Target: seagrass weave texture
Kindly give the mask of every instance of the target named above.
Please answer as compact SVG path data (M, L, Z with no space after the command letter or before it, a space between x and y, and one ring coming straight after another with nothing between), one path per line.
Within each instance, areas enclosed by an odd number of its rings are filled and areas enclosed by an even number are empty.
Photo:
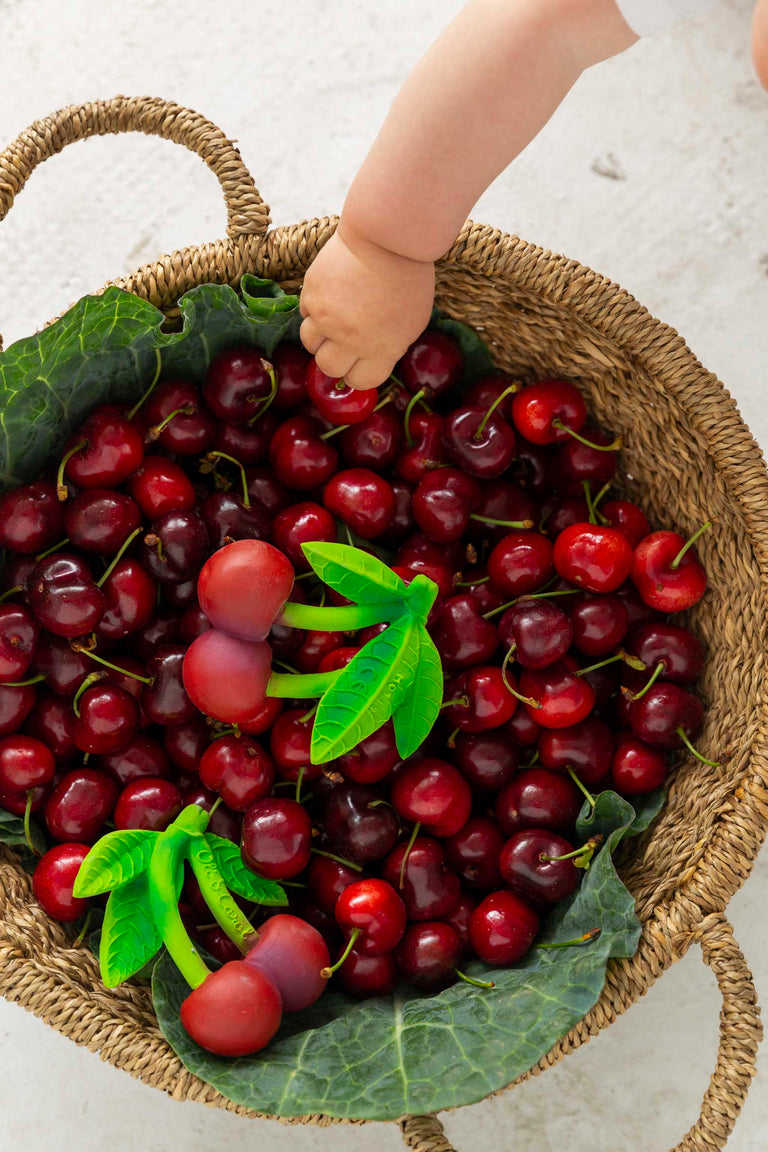
M579 385L600 422L625 438L622 460L625 490L639 497L651 518L690 534L707 518L716 526L698 544L711 588L690 619L710 652L702 689L708 705L701 751L722 764L715 770L688 758L673 775L667 808L649 831L624 852L622 873L635 898L644 930L634 958L612 964L598 1005L527 1074L538 1074L596 1034L636 1001L661 973L697 942L722 994L719 1053L698 1119L675 1152L710 1152L724 1147L748 1091L761 1031L752 977L724 913L728 900L747 878L768 826L767 716L764 663L768 648L766 598L768 563L768 479L762 457L724 387L699 364L680 338L617 286L586 268L492 229L469 222L438 268L437 302L443 310L480 330L501 369L517 376L565 376ZM37 165L73 141L108 133L139 131L176 141L199 154L221 182L228 216L227 239L175 252L115 282L172 314L180 294L203 282L236 283L246 270L295 288L336 224L327 218L267 231L270 215L237 151L221 131L198 114L156 98L118 98L66 109L35 123L0 155L0 220ZM251 1116L185 1070L159 1033L147 990L129 985L107 992L100 984L96 962L85 947L72 948L65 930L47 919L32 898L30 879L5 848L0 851L0 991L110 1062L178 1099L193 1099ZM400 1122L405 1144L418 1152L453 1152L437 1118L415 1115ZM312 1115L288 1123L335 1123L328 1117Z

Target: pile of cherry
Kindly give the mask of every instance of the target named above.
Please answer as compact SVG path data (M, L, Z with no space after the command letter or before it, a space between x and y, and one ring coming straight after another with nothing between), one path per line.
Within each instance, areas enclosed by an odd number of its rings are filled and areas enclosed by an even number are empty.
M73 881L90 844L113 827L163 830L189 802L212 809L211 830L242 844L244 862L260 875L285 882L293 912L320 931L334 957L354 942L335 978L352 995L385 994L399 978L427 991L447 986L468 958L509 965L529 950L546 910L575 890L596 844L576 845L575 822L586 795L610 787L630 797L657 789L666 777L669 753L695 740L704 712L692 689L705 657L698 638L665 618L696 603L705 592L706 578L690 544L673 531L652 532L638 505L609 495L620 445L591 423L578 389L562 380L520 386L497 374L456 395L464 364L458 344L430 329L415 342L383 389L362 394L324 376L300 347L279 345L270 365L252 348L232 348L212 360L203 389L181 380L160 381L137 410L99 407L69 441L59 471L0 497L0 545L7 551L0 589L0 806L19 816L38 814L52 843L34 873L34 890L47 915L64 922L82 917L88 902L72 896ZM211 626L198 601L198 573L212 553L241 538L269 540L297 571L292 601L345 603L318 585L300 549L305 541L352 541L385 557L406 581L424 572L440 589L429 624L447 676L441 720L418 754L400 763L390 723L334 763L313 766L308 759L314 712L309 702L270 699L234 729L201 715L184 687L182 668L186 649ZM277 668L307 672L340 669L374 633L305 632L277 622L267 636ZM222 961L240 954L216 926L191 876L182 892L182 916L195 938Z

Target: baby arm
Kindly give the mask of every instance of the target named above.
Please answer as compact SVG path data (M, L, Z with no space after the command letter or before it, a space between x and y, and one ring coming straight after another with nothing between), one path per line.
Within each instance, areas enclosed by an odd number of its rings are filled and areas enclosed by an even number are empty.
M423 58L404 85L347 196L338 230L310 267L301 296L302 340L323 371L358 388L373 388L387 378L397 360L428 323L434 292L434 261L449 248L478 197L541 129L585 68L630 46L637 39L611 0L471 0Z

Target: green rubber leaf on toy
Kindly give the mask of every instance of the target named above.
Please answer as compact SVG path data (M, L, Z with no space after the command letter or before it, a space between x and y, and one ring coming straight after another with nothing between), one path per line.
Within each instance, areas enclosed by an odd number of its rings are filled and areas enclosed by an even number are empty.
M408 585L378 558L348 545L320 542L301 545L308 563L323 582L356 604L376 605L381 602L405 600Z
M102 980L107 988L115 987L142 969L158 951L162 943L161 934L152 917L149 897L147 876L140 872L110 894L101 931L99 957Z
M320 700L313 728L310 760L315 764L327 762L351 750L385 723L402 702L416 675L419 655L419 624L406 612L383 632L372 639L357 653Z
M109 833L94 844L81 866L75 881L73 893L77 898L86 898L117 889L148 869L153 848L159 833L154 831L138 830L124 830Z
M635 817L633 808L612 793L598 799L599 815L606 839L576 892L554 909L543 926L542 943L571 940L599 925L601 936L586 945L555 949L534 948L517 966L490 970L478 961L470 965L470 975L495 980L493 990L468 989L460 983L431 996L402 986L389 995L356 1002L332 985L304 1012L285 1015L278 1034L266 1048L254 1056L232 1060L214 1056L195 1045L179 1023L179 1008L189 989L166 956L160 958L153 975L153 1001L162 1032L188 1069L240 1105L286 1117L317 1113L361 1119L392 1120L408 1113L431 1112L473 1103L498 1090L535 1065L596 1003L604 986L607 960L633 954L641 932L632 897L618 878L610 854Z
M440 656L426 628L420 628L418 636L418 662L415 676L403 702L392 715L397 748L403 760L412 755L428 736L439 715L443 694L443 676Z
M228 840L211 833L205 833L205 840L212 854L219 872L225 884L232 892L256 903L272 906L287 906L288 899L284 889L275 881L258 876L244 865L239 846Z
M497 372L490 351L475 329L464 323L444 315L439 309L434 308L430 322L430 327L438 329L458 343L464 355L464 369L460 382L462 388L468 387L480 378Z

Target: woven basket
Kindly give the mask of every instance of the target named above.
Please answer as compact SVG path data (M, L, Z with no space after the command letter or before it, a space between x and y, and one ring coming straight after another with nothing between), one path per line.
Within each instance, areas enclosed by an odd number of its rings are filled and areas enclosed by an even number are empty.
M696 941L717 979L723 1000L717 1063L698 1118L676 1151L723 1149L752 1080L761 1030L753 980L724 913L728 900L747 878L768 827L767 709L763 673L767 644L768 478L762 457L724 387L700 365L676 333L653 318L629 294L590 270L488 227L469 223L437 268L437 302L443 310L479 329L503 372L573 378L602 424L624 435L625 491L640 498L652 519L690 534L707 518L717 526L699 542L711 589L690 617L710 653L702 688L709 709L700 747L723 766L714 770L688 758L675 773L664 813L625 858L621 872L637 903L644 931L635 957L612 964L598 1005L526 1075L538 1075L608 1025L643 995L657 977ZM245 271L295 287L337 223L330 217L268 231L269 213L236 149L221 131L197 113L157 99L120 97L64 110L34 124L0 155L0 218L4 217L35 166L70 143L97 135L134 131L166 137L199 154L221 182L228 216L227 239L178 251L115 282L172 314L180 295L202 282L237 284ZM32 898L30 879L7 849L0 851L0 992L121 1069L172 1095L253 1116L186 1071L159 1032L147 990L129 985L107 992L100 983L96 961L84 947L72 947L64 929L47 918ZM452 1152L435 1116L407 1116L400 1122L405 1143L421 1152ZM329 1124L332 1118L312 1114L294 1122Z

